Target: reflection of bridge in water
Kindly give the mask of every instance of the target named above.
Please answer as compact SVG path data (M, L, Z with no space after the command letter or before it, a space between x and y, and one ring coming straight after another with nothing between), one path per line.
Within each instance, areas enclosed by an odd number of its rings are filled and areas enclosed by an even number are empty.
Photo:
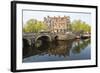
M85 39L87 40L75 40L61 41L54 42L50 43L46 43L39 47L33 47L35 46L31 47L27 47L23 48L23 58L26 58L32 56L38 56L36 55L43 56L47 55L50 56L54 56L63 57L67 57L71 55L73 53L74 54L78 54L82 52L85 48L85 46L86 48L89 43L90 45L90 39Z
M30 47L24 47L23 50L23 57L25 58L31 56L40 55L44 56L43 55L49 54L47 55L50 56L52 55L61 57L61 56L65 57L70 55L70 51L72 46L72 42L74 41L68 41L70 42L66 41L56 41L58 42L46 43L45 43L39 47L34 47L36 46Z

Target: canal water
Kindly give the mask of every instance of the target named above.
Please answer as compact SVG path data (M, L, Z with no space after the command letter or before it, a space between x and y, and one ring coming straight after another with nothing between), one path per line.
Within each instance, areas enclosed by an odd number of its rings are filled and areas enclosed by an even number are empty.
M84 60L91 59L91 50L90 39L75 39L77 40L62 41L55 41L51 43L49 42L45 42L41 44L41 45L37 43L30 47L31 46L24 46L23 51L23 63L38 62L57 61L61 61L76 60Z

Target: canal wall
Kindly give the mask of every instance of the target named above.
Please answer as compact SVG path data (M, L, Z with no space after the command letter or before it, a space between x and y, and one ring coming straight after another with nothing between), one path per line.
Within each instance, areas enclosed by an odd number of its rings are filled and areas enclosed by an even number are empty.
M65 33L67 34L59 34L58 36L58 40L66 40L75 39L76 38L75 34L69 33Z

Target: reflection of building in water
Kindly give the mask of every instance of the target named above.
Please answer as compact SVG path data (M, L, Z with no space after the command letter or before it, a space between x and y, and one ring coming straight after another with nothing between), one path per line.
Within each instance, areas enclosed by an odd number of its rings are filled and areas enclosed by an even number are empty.
M58 57L62 56L65 57L70 55L70 51L72 46L72 43L69 42L69 43L65 41L61 41L57 43L59 44L55 46L55 45L51 47L48 51L49 56L51 55L60 56Z
M47 61L56 61L56 59L63 60L68 59L67 56L70 58L70 56L71 58L73 53L73 55L77 54L81 54L82 53L84 49L86 49L87 46L90 45L90 39L86 40L80 40L68 41L64 42L66 41L62 41L54 42L50 44L50 42L47 46L47 43L43 44L43 46L37 48L35 47L27 47L25 48L24 46L23 51L23 62L27 62L27 60L30 60L28 62L32 62ZM78 58L74 56L73 59ZM87 58L87 55L86 56Z
M55 17L56 16L52 17L49 16L45 17L44 18L44 23L47 24L49 28L52 33L65 33L65 32L70 30L71 27L70 22L70 17L69 16L59 17L61 16Z
M55 42L51 44L50 45L50 46L45 44L43 45L43 46L39 48L35 48L35 47L28 49L30 48L26 49L27 54L24 54L24 59L26 57L38 55L43 55L41 56L48 54L50 56L54 55L55 56L61 57L61 56L65 57L70 55L70 51L72 46L72 41L67 42L65 41L61 41L59 42ZM45 45L45 47L43 47L44 45ZM25 52L25 49L24 50Z

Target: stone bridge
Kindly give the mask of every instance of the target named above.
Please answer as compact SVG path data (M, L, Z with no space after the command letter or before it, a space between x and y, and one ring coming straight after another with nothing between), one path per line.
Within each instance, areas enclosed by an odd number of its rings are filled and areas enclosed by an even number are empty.
M46 33L23 33L23 39L26 39L28 41L29 45L33 44L39 39L44 38L46 40L50 41L51 43L52 39L53 41L56 36L55 34L44 32Z
M55 33L46 32L42 32L40 33L23 33L23 39L26 39L28 41L29 45L31 45L35 43L36 41L40 39L40 40L44 39L50 42L56 39L60 40L64 40L73 39L75 37L73 36L75 35L71 34L66 33L68 34Z

